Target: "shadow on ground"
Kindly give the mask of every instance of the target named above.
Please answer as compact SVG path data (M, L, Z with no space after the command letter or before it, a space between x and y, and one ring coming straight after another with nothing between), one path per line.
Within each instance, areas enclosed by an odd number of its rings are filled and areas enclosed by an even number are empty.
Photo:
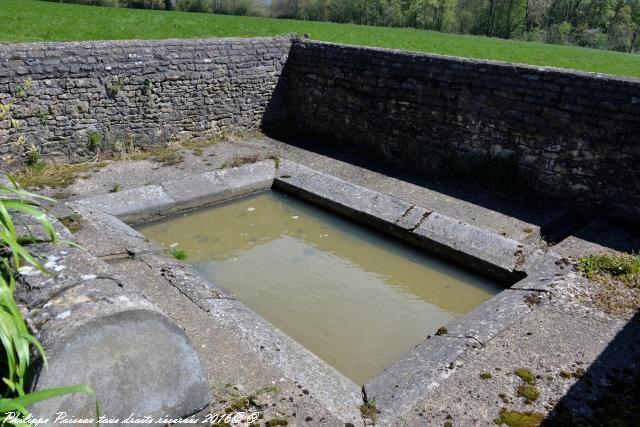
M547 243L556 244L571 235L605 247L627 252L640 252L640 233L631 230L621 224L600 220L598 227L587 226L598 217L597 212L569 207L560 207L539 197L535 197L527 190L518 188L510 184L500 188L500 180L484 181L477 179L471 174L454 179L433 175L411 172L390 164L382 162L369 153L364 153L355 147L348 147L335 143L328 143L320 138L300 137L277 133L273 137L287 144L364 168L442 193L448 196L466 201L540 227L540 235ZM501 181L508 181L508 174Z
M549 415L542 425L546 426L640 426L640 313L636 313L609 345L571 388Z

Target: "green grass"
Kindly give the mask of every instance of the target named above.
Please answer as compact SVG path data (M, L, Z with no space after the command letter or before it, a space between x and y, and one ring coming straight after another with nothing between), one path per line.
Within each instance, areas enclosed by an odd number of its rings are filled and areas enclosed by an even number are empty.
M474 36L446 34L420 30L274 19L146 10L120 9L42 2L35 0L1 0L0 15L0 42L15 42L77 40L186 38L235 36L244 37L277 35L289 32L306 33L313 39L350 44L382 47L528 64L550 66L619 75L640 77L640 55L564 46L506 40Z
M171 254L175 259L179 260L183 260L187 259L188 255L186 251L186 250L179 248L176 247L171 249Z
M578 270L591 280L596 280L608 277L613 277L620 280L630 286L640 286L640 255L617 253L605 253L581 258L578 262Z

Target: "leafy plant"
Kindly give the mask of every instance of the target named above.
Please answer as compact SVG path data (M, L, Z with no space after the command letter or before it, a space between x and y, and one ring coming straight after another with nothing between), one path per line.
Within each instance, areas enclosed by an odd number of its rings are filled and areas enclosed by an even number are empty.
M46 113L42 111L38 111L36 114L39 120L42 125L47 125L48 121L47 115Z
M3 119L9 118L12 105L12 103L5 104L0 102L0 120L5 120Z
M97 131L93 131L89 133L88 140L88 146L87 146L90 151L96 151L100 145L101 143L101 139L100 135Z
M180 260L185 260L188 256L186 250L176 247L171 249L171 254L175 259Z
M153 89L153 82L149 79L145 79L143 87L143 93L144 95L148 95L152 93Z
M25 417L29 414L27 407L37 402L65 394L80 392L87 393L95 397L95 393L86 385L47 389L29 393L25 392L25 383L31 359L31 349L32 345L42 358L46 370L47 361L44 349L36 337L32 335L14 298L16 286L15 274L28 264L47 274L50 274L30 252L26 245L44 241L59 243L55 229L45 213L37 202L38 199L52 201L51 199L28 192L19 187L15 181L11 179L12 187L0 186L0 261L0 340L2 347L0 354L0 374L2 381L0 392L0 422L5 423L10 412L18 413ZM47 238L43 240L36 238L28 226L26 236L20 235L15 225L15 214L29 216L45 231Z
M17 86L16 89L16 96L21 98L26 96L28 91L30 91L32 87L32 79L30 76L26 78L22 84Z
M17 140L13 142L14 145L20 147L18 146L23 146L26 142L26 138L24 135L20 135Z
M31 144L31 145L27 151L26 154L27 159L26 160L27 164L31 166L37 165L42 162L42 158L40 152L37 147L33 144Z
M106 87L107 95L111 97L114 97L119 93L123 86L123 83L119 80L115 80L107 85Z

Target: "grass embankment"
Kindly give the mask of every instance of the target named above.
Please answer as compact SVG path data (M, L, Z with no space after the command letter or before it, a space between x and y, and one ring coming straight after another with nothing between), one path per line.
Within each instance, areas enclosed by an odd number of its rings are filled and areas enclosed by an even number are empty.
M640 55L557 45L524 42L466 35L447 34L420 30L263 18L227 16L207 14L112 8L43 2L35 0L2 0L0 11L0 42L13 42L123 39L158 39L175 38L272 36L289 32L307 34L313 39L332 42L399 49L544 66L550 66L618 75L640 77Z

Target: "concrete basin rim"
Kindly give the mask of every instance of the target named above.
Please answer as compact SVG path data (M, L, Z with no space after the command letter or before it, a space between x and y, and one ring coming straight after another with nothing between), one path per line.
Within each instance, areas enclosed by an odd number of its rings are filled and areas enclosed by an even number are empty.
M425 219L434 214L462 227L480 228L436 213L385 194L374 191L286 160L287 171L301 170L308 175L296 183L294 178L302 177L294 174L286 174L275 168L254 182L250 178L256 168L255 164L231 168L241 179L231 179L212 189L213 198L204 203L195 205L166 196L163 183L138 187L109 195L109 202L116 204L119 214L104 211L94 204L95 196L78 200L71 203L98 210L122 222L122 230L138 233L129 225L157 219L274 188L298 196L369 226L391 234L416 246L421 250L426 250L419 242L426 236L416 236L414 232L422 223L411 229L404 228L375 212L359 210L357 205L363 202L351 192L341 193L341 198L349 203L349 197L355 198L353 206L341 205L334 200L327 200L326 195L316 194L303 184L311 178L321 177L329 181L361 190L363 195L375 193L377 200L390 205L404 203L412 206L404 214L414 209L421 209L428 213ZM549 251L542 254L538 258L533 269L527 262L515 266L498 279L511 276L511 285L470 312L444 326L447 331L458 331L455 335L444 334L444 338L457 339L482 346L529 311L520 304L527 293L544 294L548 289L529 287L529 283L542 282L551 278L560 279L570 272L558 269L556 261L559 256ZM290 342L286 351L279 354L294 364L300 357L317 359L322 367L322 373L346 387L342 390L330 390L336 401L353 401L354 394L360 395L360 387L239 301L235 302L249 313L255 326L264 322L277 334L284 335ZM413 396L427 391L428 378L413 385L394 388L393 394L382 409L382 419L389 423L409 407L406 396ZM535 249L502 236L496 236L491 240L501 252L508 253L514 246L526 256L536 253ZM458 326L470 321L480 322L492 332L479 341L474 334L459 330ZM409 369L416 363L410 352L365 384L363 388L375 381L384 382L390 368L405 365ZM145 208L129 212L127 199L132 196L141 197L147 188L154 189L157 198L148 201L142 200ZM443 359L453 363L462 357L459 349L450 347L433 362L441 363ZM465 262L465 257L472 261L478 258L478 254L467 253L465 245L452 248L464 256L451 260L458 264ZM510 307L506 307L507 314L487 309L505 296ZM417 347L426 350L437 343L426 338ZM191 184L209 173L185 176ZM334 402L325 400L321 394L318 399L328 407L334 407ZM318 373L310 371L301 375L308 380ZM495 271L505 273L505 265L494 265ZM479 259L483 263L491 265L492 259ZM263 168L268 162L259 162L258 169ZM353 414L344 414L343 419L351 419ZM509 294L518 294L518 298L510 298ZM451 258L436 252L435 256ZM207 185L211 182L203 179L202 184ZM278 365L273 359L266 361ZM427 244L427 251L432 252Z

